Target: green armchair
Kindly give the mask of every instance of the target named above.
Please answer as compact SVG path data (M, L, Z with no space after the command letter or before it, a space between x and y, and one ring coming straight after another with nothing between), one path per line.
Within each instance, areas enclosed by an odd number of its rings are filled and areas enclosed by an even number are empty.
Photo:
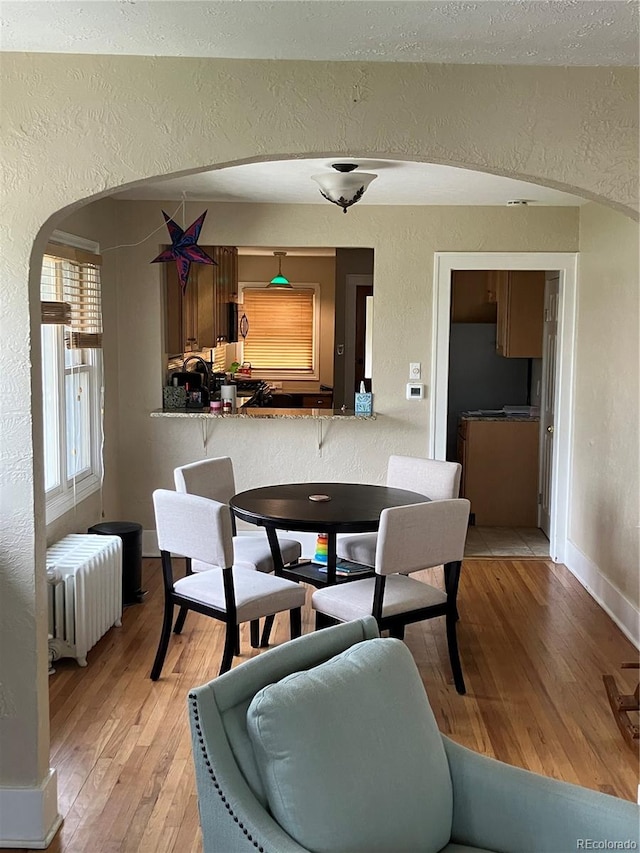
M368 617L306 635L267 652L191 692L188 698L204 853L306 853L488 853L570 853L582 849L638 849L640 809L636 804L514 768L471 751L440 735L412 656L400 640L379 638L375 619Z

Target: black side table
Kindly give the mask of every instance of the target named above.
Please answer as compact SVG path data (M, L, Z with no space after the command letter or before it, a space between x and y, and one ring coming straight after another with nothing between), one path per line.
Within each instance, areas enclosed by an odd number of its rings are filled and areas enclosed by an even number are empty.
M122 539L123 547L122 580L123 606L141 603L146 592L141 589L142 553L142 525L134 522L105 522L94 525L88 529L88 533L103 535L117 535Z

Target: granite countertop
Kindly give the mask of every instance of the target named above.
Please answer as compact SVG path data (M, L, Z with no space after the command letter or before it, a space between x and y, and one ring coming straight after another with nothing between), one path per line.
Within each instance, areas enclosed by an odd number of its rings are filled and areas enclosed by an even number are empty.
M325 420L375 420L376 415L356 415L352 409L346 411L316 408L280 408L256 407L255 408L243 409L234 414L214 414L208 409L159 409L151 412L149 416L159 418L222 419L244 419L285 418L294 419L307 418Z

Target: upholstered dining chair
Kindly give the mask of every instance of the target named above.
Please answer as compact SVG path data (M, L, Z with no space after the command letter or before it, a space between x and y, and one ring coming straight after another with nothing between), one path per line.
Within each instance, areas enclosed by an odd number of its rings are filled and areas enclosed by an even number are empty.
M433 501L452 499L457 498L459 494L461 474L461 465L457 463L417 457L391 455L388 460L386 480L386 485L393 488L400 488L423 494ZM377 533L341 534L337 538L337 557L373 567L375 563L375 554L377 538Z
M217 457L194 462L174 469L174 483L177 491L197 495L227 504L236 492L233 464L230 457ZM237 535L235 520L232 514L234 558L235 565L255 569L262 572L274 572L274 565L271 550L264 530L253 531L241 536ZM297 562L301 555L301 545L299 541L278 537L284 565Z
M407 624L445 615L448 650L456 689L461 695L466 692L459 656L456 632L457 608L456 602L471 502L465 499L451 499L386 509L381 512L378 540L375 555L375 577L319 589L313 594L312 605L316 612L316 628L325 627L333 622L344 622L370 615L376 619L380 630L388 629L392 636L402 639ZM445 568L445 591L408 575L413 571L443 564Z
M167 651L175 607L180 608L174 627L174 633L181 633L189 609L219 620L227 625L220 674L230 669L233 657L239 650L239 625L289 610L291 637L299 636L301 632L301 609L305 600L304 587L282 578L233 565L234 554L230 513L227 505L207 498L161 489L153 493L157 536L161 555L165 603L161 635L150 678L155 681L160 677ZM173 554L187 559L187 563L197 560L210 567L174 580L172 563Z
M174 480L177 491L197 495L227 504L236 492L233 464L230 457L217 457L194 462L174 469ZM237 535L235 517L231 514L233 535L234 565L267 573L274 572L274 564L270 546L264 531L258 530L242 535ZM284 565L296 563L301 555L301 545L299 541L278 537L279 544ZM252 647L267 646L273 621L269 619L265 625L261 639L259 635L259 622L255 620L251 622L250 639ZM200 571L202 566L195 560L192 565L192 571Z
M572 853L587 839L616 849L637 848L640 810L637 804L520 769L467 749L440 733L419 673L408 649L395 639L380 639L374 618L368 617L303 636L266 652L189 693L188 702L204 853L417 853Z

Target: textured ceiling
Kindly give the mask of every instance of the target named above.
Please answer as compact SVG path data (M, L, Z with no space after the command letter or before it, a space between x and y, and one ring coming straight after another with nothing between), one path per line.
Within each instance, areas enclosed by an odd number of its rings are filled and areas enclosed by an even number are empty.
M62 1L3 0L0 6L0 49L14 51L236 58L423 62L440 63L595 66L639 64L638 0L535 0L460 2L384 0L297 0L192 2L188 0L109 0Z

